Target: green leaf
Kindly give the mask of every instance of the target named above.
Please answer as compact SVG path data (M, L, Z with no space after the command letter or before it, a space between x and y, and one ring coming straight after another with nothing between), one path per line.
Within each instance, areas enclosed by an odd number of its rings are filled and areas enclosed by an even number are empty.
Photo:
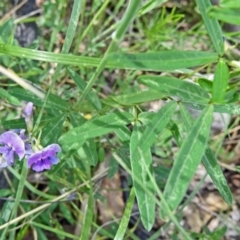
M114 131L122 142L129 141L130 141L131 135L131 131L125 126L120 126L120 127L114 130Z
M177 105L177 103L173 101L172 101L168 103L158 111L147 125L145 131L144 131L140 140L138 143L138 147L142 149L142 151L144 151L151 147L154 143L158 136L161 132L167 125L171 118ZM139 116L140 120L141 118L141 113Z
M215 230L209 234L208 235L212 240L216 240L223 239L228 229L227 226L223 226L222 228L219 228Z
M42 139L41 141L44 146L45 146L51 143L55 143L57 142L60 135L62 131L63 124L65 120L66 116L65 114L62 114L48 120L45 127L43 128L42 135Z
M129 113L125 112L114 112L116 113L111 113L107 115L98 117L92 120L88 121L81 126L72 129L68 132L60 137L59 142L63 145L64 145L68 146L72 148L79 147L79 143L83 142L83 144L86 139L92 138L106 134L113 131L117 128L121 126L123 126L133 121L134 120L133 116Z
M97 166L96 165L98 161L98 155L95 142L94 139L89 139L85 141L83 145L83 141L80 141L80 145L79 145L78 149L82 146L85 153L89 161L89 164L93 166ZM72 125L75 127L77 127L83 125L83 124L88 121L78 113L70 113L70 117Z
M19 118L21 119L16 119L8 120L1 122L2 125L4 129L24 129L26 128L26 124L24 118Z
M166 97L166 94L161 93L157 91L150 89L146 89L140 92L133 93L116 96L111 96L112 99L121 105L126 106L130 106L138 104L147 102L152 101L158 100L163 98Z
M220 20L224 22L225 22L236 25L240 25L239 10L240 9L229 9L212 7L209 11L208 13L210 17Z
M4 100L10 101L8 102L14 105L20 106L20 102L17 98L13 97L10 93L9 95L9 92L2 88L0 88L0 98L2 98Z
M214 108L214 112L225 113L233 114L236 115L240 115L240 106L239 106L235 104L231 104L217 105L215 103ZM192 103L188 102L183 102L184 105L194 109L201 110L203 109L208 105L206 104Z
M160 52L140 53L137 54L115 53L110 55L107 63L105 67L113 69L124 69L143 70L160 71L173 70L181 68L188 68L211 63L217 61L218 55L214 53L203 52L195 51L164 51ZM33 50L28 49L4 44L0 44L0 53L4 53L8 55L48 62L52 62L64 64L69 65L89 67L98 67L102 59L90 57L76 56L66 54L59 54L48 52Z
M136 122L134 126L131 138L130 145L130 158L132 173L133 184L139 208L141 219L144 226L148 231L150 231L155 221L155 202L154 198L145 192L143 186L155 195L155 190L154 190L146 169L147 167L151 173L153 173L152 164L152 159L150 149L145 150L142 155L138 150L139 146L138 144L142 136L141 130L140 123ZM139 185L138 179L142 182Z
M14 30L13 31L14 27L14 22L13 18L10 18L2 24L0 26L0 32L1 38L5 43L9 43L11 44L13 40Z
M138 78L140 82L141 83L156 90L169 96L175 96L179 97L182 101L192 102L197 103L195 102L204 103L208 103L210 99L208 93L203 89L197 85L192 83L175 78L162 76L161 77L155 76L149 76L145 75L147 76L141 76Z
M177 125L174 121L170 120L167 126L167 130L168 128L171 132L177 144L180 146L181 140L181 135L180 133Z
M205 26L210 37L214 47L216 51L219 55L223 55L224 53L224 48L223 35L219 24L217 20L215 19L210 18L207 13L208 7L209 9L212 5L210 1L211 0L196 0L198 7L203 19Z
M128 227L129 221L131 216L133 204L134 203L135 195L134 188L132 188L130 192L129 198L128 199L127 204L122 217L118 230L114 238L114 240L122 240L124 237L124 235Z
M230 205L232 204L232 195L230 190L227 184L227 182L221 169L221 168L217 162L215 156L209 147L207 147L205 152L202 158L202 163L204 166L207 172L221 195L226 202ZM193 123L193 119L191 115L187 109L181 103L180 108L181 116L185 127L187 131L190 131L192 127Z
M221 0L220 3L220 7L231 8L240 8L240 1L238 0Z
M201 78L200 77L197 81L197 82L205 91L210 92L212 91L212 88L213 82L207 79Z
M138 123L135 124L134 128L130 142L130 158L132 173L133 183L135 190L140 212L142 221L144 226L147 230L151 229L154 222L155 206L155 202L153 198L143 190L143 186L148 189L154 194L154 189L152 189L151 182L148 175L146 168L150 170L151 174L153 172L152 167L152 159L150 149L160 132L165 128L173 114L176 107L176 102L172 101L167 104L156 113L152 118L147 125L145 130L142 132ZM139 176L141 179L143 185L139 185L138 180ZM141 118L141 113L138 118Z
M91 239L90 238L91 227L93 219L94 204L92 189L91 189L89 194L88 196L88 200L86 212L84 213L84 217L82 225L82 229L80 239L81 240Z
M223 59L220 59L216 67L213 84L212 91L212 101L216 103L222 103L224 100L226 93L228 85L229 75L229 70L227 65L224 61Z
M68 68L67 70L70 76L74 81L78 87L81 93L82 93L87 85L83 79L74 71L72 69ZM102 108L100 100L98 97L98 95L92 90L90 90L86 96L86 98L92 105L96 110L101 110Z
M109 62L116 64L116 68L147 70L156 71L169 71L183 68L187 68L194 67L211 63L217 61L217 54L213 53L202 52L194 51L181 51L174 50L170 51L152 52L134 54L122 53L114 53L109 56Z
M113 177L117 172L119 168L119 165L115 158L112 156L109 161L109 168L107 176L109 178L113 178Z
M174 211L182 200L190 182L201 160L203 155L206 148L207 142L209 136L211 123L212 121L213 106L209 105L208 107L204 109L200 116L197 119L189 132L180 149L175 160L165 187L163 195L164 199L169 203L169 207ZM160 206L160 216L163 220L167 219L167 214L162 204Z
M38 106L42 106L44 102L44 100L39 98L30 92L24 89L18 88L12 88L14 89L9 89L9 91L8 92L15 97L21 100L23 100L29 102L33 102L34 105ZM66 111L69 107L68 103L63 100L60 98L52 94L50 94L45 107L48 108L58 110L64 110Z
M85 153L89 161L90 165L95 166L98 162L98 153L96 147L96 145L94 139L89 139L82 145L84 146L82 146Z

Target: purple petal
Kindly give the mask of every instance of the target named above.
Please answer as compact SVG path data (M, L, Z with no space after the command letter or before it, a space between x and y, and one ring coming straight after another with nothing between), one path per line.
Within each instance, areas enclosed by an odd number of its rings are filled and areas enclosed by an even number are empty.
M55 156L55 151L53 149L49 149L45 148L42 150L42 158L47 158L53 156Z
M6 159L8 165L11 166L14 164L14 152L12 151L8 151L7 153L3 154L3 158Z
M36 172L40 172L46 169L49 170L51 168L51 164L49 160L42 160L38 162L34 164L33 163L32 169L36 171Z
M24 115L26 119L27 117L27 119L31 117L33 113L33 103L32 102L28 102L24 110Z
M26 139L25 135L25 131L27 130L23 129L21 130L20 131L19 135L22 140L25 140Z
M8 167L8 165L7 161L3 158L1 159L0 157L0 169L3 168Z
M3 154L9 151L10 148L7 146L0 146L0 153Z
M54 156L51 156L49 159L51 163L51 164L55 165L59 163L59 161L58 157Z
M0 144L4 144L8 146L9 147L11 147L13 151L17 154L20 160L24 157L25 153L25 148L23 140L15 133L11 131L7 131L0 135Z
M59 153L57 152L61 152L61 147L57 144L52 144L48 146L44 149L52 149L53 151Z
M42 152L41 151L36 153L35 153L30 156L27 161L28 168L29 167L30 167L35 163L39 162L41 160L42 156Z

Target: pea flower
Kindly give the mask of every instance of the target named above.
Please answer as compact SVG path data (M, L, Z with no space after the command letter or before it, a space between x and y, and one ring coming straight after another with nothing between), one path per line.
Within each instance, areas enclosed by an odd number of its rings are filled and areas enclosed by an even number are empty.
M7 131L0 135L0 155L1 153L0 160L0 168L3 168L8 166L12 166L14 164L15 156L16 154L19 158L20 161L24 156L25 154L25 145L22 139L15 133L11 131Z
M27 163L28 167L31 168L37 172L42 172L43 170L47 170L51 169L52 165L56 165L59 161L59 160L56 153L61 152L61 147L57 144L52 144L50 145L35 153L34 153L28 158Z
M24 114L25 120L27 127L28 132L30 133L32 131L33 127L33 104L32 102L28 102L24 110Z

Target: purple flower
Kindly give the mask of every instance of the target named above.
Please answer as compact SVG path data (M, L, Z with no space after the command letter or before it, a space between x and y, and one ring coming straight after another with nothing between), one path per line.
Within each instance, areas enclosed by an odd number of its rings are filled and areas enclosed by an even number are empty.
M0 168L2 168L13 165L15 156L16 154L19 158L20 161L24 156L25 154L25 146L23 140L15 133L11 131L7 131L0 135L0 154L2 154L2 156L0 156Z
M28 102L24 110L24 114L25 120L27 127L28 132L31 132L33 128L33 104L32 102Z
M61 152L61 149L59 145L57 144L52 144L48 146L40 151L37 152L31 155L28 159L27 163L29 168L31 168L37 172L40 172L44 170L49 170L51 167L59 162L59 160L56 154L59 152Z

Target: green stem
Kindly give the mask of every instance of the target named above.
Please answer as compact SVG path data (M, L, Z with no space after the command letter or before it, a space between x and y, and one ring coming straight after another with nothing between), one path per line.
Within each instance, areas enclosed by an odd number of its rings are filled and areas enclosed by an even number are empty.
M107 50L98 67L93 75L89 81L87 85L79 99L77 104L81 104L80 103L85 97L88 93L91 88L96 81L98 77L101 73L105 66L107 62L109 54L113 52L116 49L117 45L122 39L130 24L134 18L141 4L141 0L131 0L126 11L115 32L113 32L112 36L112 40Z

